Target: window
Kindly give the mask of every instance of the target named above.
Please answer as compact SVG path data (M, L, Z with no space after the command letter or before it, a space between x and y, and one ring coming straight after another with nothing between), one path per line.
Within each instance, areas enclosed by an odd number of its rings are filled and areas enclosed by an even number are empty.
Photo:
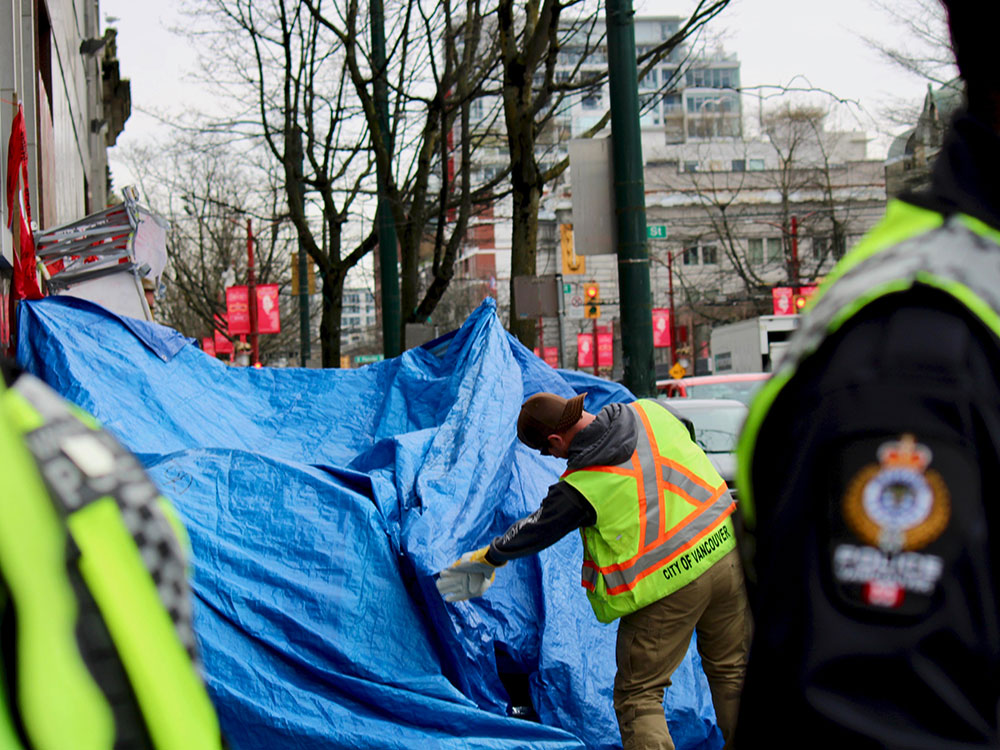
M825 236L814 236L811 241L812 247L812 257L817 260L823 258L829 250L830 244L830 238Z
M768 262L784 262L784 250L781 238L767 238L767 258Z
M716 93L709 93L687 94L687 111L692 114L706 114L734 113L738 111L738 101L732 93L720 92Z
M711 245L706 245L701 248L702 258L702 263L706 265L713 265L718 263L717 254L717 246Z
M602 104L602 97L599 91L585 96L582 101L582 105L584 109L599 109Z
M659 101L654 94L641 94L639 98L640 112L645 124L650 123L654 125L660 125L661 119Z
M658 82L658 72L656 68L653 68L646 74L640 82L640 88L654 89L657 88Z
M698 265L698 247L696 246L684 248L683 259L683 265Z
M698 171L698 161L684 161L684 172L694 173Z
M746 171L746 161L742 159L734 159L731 163L731 171L736 172L742 172Z
M751 265L762 265L764 261L764 240L761 238L750 238L748 241L748 260Z
M763 159L748 159L748 171L763 171L765 168L765 164Z
M668 94L663 97L663 108L665 113L678 112L682 110L682 97L678 94Z

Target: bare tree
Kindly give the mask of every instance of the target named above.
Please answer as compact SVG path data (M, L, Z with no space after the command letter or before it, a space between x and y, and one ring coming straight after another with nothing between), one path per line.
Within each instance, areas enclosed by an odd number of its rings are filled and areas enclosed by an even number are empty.
M558 133L557 118L575 98L600 89L607 77L606 65L595 71L593 56L603 43L603 36L597 29L603 17L595 11L580 13L574 9L584 7L581 0L529 0L522 13L516 13L514 0L498 0L497 13L503 73L503 107L510 161L513 204L512 215L511 297L513 301L509 328L526 346L535 347L536 337L534 321L518 319L513 291L513 277L536 274L538 216L541 197L546 185L561 175L568 166L568 158L563 152L553 159L551 146L546 149L545 134ZM729 0L699 0L695 8L676 33L639 58L640 78L659 61L693 37L728 5ZM558 79L556 74L561 52L571 49L576 63ZM610 111L605 111L603 116L581 136L590 137L603 130L610 118Z
M940 0L870 0L872 6L881 11L890 25L902 30L907 43L895 45L872 36L860 35L865 43L891 64L926 82L930 86L941 87L954 83L958 75L948 30L946 14ZM920 114L919 104L893 99L882 107L882 115L887 121L896 125L912 125Z
M342 294L347 275L375 245L375 235L359 236L349 223L359 215L359 200L367 195L374 162L366 146L365 121L354 101L338 38L328 33L302 3L291 0L210 0L190 9L199 16L198 31L191 36L200 44L205 60L205 74L217 89L227 95L235 108L231 117L212 121L211 130L262 145L280 168L288 216L296 230L301 247L316 264L321 285L322 313L320 328L322 366L337 367L340 361ZM205 25L206 16L215 25ZM242 42L233 44L234 34Z
M470 123L472 102L483 96L496 64L496 43L486 23L486 13L480 0L429 2L402 0L385 15L392 25L386 36L394 41L384 70L376 70L371 62L370 31L358 0L323 10L320 0L304 0L315 18L340 40L347 69L368 128L375 160L385 181L397 230L401 259L401 302L404 322L420 322L432 313L454 276L454 264L475 206L494 201L497 181L475 186L470 169L475 142ZM376 79L386 80L391 112L391 133L384 134L372 91ZM420 268L423 255L430 255L429 274L421 297Z
M132 174L136 176L143 201L172 224L167 236L168 261L164 298L157 304L157 319L196 339L216 332L229 337L220 317L226 312L225 285L245 281L247 274L247 218L253 223L255 244L255 267L258 283L277 283L281 289L288 289L287 255L295 243L295 231L288 217L281 177L271 164L253 164L252 155L202 135L187 134L170 143L135 148L124 155ZM281 334L260 337L260 354L265 361L296 347L297 325L294 315L283 316Z
M718 144L706 146L698 162L710 165L706 171L678 172L676 167L654 169L650 187L688 195L692 203L701 206L671 220L680 249L661 248L651 254L652 263L662 266L672 265L677 297L706 320L718 322L750 314L762 314L771 310L771 290L775 285L796 286L815 283L847 247L848 237L861 234L881 215L884 205L884 176L880 162L861 159L845 141L853 134L825 131L826 110L815 106L786 104L765 114L762 138L735 143L729 156L742 165L742 171L731 170L729 161L709 155ZM759 161L758 169L745 169L754 160Z

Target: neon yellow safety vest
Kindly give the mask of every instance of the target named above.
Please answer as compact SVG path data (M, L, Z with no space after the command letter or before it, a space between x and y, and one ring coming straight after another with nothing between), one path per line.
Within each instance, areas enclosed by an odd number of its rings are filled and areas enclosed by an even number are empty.
M811 300L811 307L800 328L792 338L778 369L754 399L738 444L738 470L737 477L744 520L749 528L755 524L752 464L757 437L774 401L805 359L812 355L824 341L867 305L889 294L905 291L920 283L950 294L1000 337L1000 232L977 219L960 214L945 218L942 214L901 201L893 201L888 206L886 215L836 267Z
M31 375L22 375L10 390L0 386L0 615L16 632L15 664L2 663L10 693L0 686L0 747L39 750L110 750L114 747L150 747L160 750L219 750L222 743L216 714L196 669L182 541L186 542L183 527L136 460L90 418Z
M598 621L610 622L650 604L690 583L736 546L731 516L736 506L727 487L703 451L692 440L686 427L656 401L642 400L629 404L639 425L637 445L632 455L618 466L593 466L566 472L561 478L580 492L593 505L597 518L595 525L581 529L584 548L582 582Z

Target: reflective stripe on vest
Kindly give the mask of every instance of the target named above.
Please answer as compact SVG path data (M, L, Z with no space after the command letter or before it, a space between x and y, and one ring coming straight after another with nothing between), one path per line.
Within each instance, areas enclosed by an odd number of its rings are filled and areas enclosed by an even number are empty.
M738 446L738 481L744 519L749 527L755 523L752 468L755 441L770 407L803 361L814 353L825 339L866 306L888 294L905 291L917 284L933 287L951 295L980 319L999 337L1000 329L1000 232L971 217L958 215L946 219L939 213L898 201L889 205L885 219L866 236L838 265L816 295L810 310L793 336L777 371L753 400Z
M596 526L584 531L585 556L581 582L591 596L612 597L632 592L651 574L664 569L685 552L705 540L728 519L736 506L724 482L678 421L676 434L660 428L660 440L650 418L650 409L663 409L652 401L629 404L639 422L636 449L628 460L617 466L596 466L567 473L563 478L584 494L599 513ZM607 532L603 502L614 503L624 497L631 510L631 520L620 514L611 523L626 523L633 529L632 533L616 535L618 539L629 537L621 543L634 545L627 551L619 550L623 559L599 561L598 540L592 535ZM617 617L660 598L697 577L700 570L689 568L690 575L671 576L670 582L661 577L635 598L608 607L590 598L599 619L608 622L614 609ZM676 454L679 438L689 458L702 462L696 471L667 456ZM731 531L723 535L727 552L733 543ZM677 420L664 409L663 414L653 419Z

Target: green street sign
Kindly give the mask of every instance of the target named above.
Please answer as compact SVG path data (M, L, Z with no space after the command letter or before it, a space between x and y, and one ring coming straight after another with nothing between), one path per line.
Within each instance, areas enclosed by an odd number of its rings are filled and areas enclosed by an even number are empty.
M647 225L646 230L648 240L649 239L667 239L667 227L664 225Z
M357 355L353 358L356 364L365 364L383 361L385 355L381 354L365 354L361 355Z
M566 294L571 294L572 292L572 284L570 283L564 283L563 286L563 293Z

